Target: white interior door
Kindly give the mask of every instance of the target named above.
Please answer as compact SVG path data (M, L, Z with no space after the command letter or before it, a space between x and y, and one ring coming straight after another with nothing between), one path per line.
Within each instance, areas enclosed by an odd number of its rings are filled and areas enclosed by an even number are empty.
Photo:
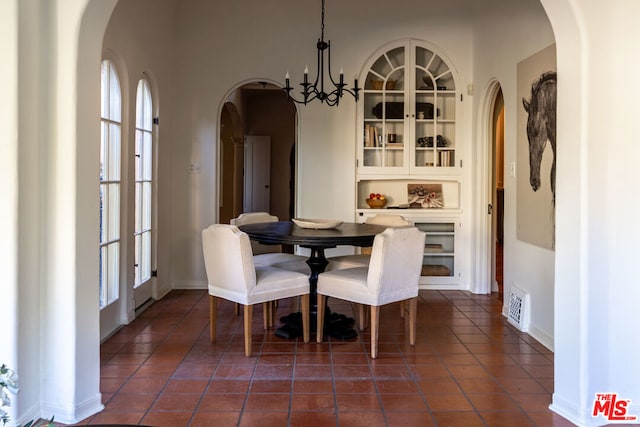
M243 212L270 212L270 171L271 157L271 141L269 136L247 136L245 143L244 172L244 191Z

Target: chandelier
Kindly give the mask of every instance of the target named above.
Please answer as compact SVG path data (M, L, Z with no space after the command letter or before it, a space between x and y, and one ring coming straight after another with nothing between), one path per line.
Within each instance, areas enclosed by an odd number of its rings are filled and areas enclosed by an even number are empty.
M290 85L289 73L287 72L285 77L286 83L284 89L291 100L300 104L306 104L317 98L321 103L325 103L330 106L337 106L340 100L345 92L351 94L358 102L358 81L354 78L354 87L349 90L344 82L344 77L342 67L340 70L339 81L336 83L331 73L330 41L324 41L324 31L325 1L322 0L321 31L321 36L317 43L317 68L315 81L310 84L308 74L308 66L305 66L303 83L299 83L303 88L301 94L303 99L297 99L290 94L293 89ZM325 54L327 65L327 74L330 82L333 86L333 90L329 92L325 92Z

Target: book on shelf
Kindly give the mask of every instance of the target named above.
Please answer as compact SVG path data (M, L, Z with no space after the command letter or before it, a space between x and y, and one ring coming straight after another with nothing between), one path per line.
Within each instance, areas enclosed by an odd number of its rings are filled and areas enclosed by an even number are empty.
M365 147L377 147L381 146L381 136L378 132L377 126L365 125L364 143Z
M439 154L439 165L442 166L447 167L451 166L451 152L449 151L440 151Z
M443 252L443 248L441 244L425 244L425 247L424 252L427 253L441 253Z
M370 132L370 127L372 127L368 124L365 124L364 129L364 147L371 147Z

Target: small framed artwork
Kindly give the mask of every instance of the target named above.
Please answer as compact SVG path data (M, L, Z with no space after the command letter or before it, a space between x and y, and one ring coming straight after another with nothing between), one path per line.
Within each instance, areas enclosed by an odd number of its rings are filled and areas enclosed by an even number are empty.
M418 183L420 184L413 183L415 184L407 184L408 190L408 203L410 208L440 208L444 207L444 202L442 190L442 184Z

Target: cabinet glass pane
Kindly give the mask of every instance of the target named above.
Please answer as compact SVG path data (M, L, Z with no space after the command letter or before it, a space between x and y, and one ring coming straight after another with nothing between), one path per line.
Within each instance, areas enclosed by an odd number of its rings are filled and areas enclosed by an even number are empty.
M397 147L399 148L394 147L390 148L388 147L384 149L385 157L385 161L384 165L388 167L402 167L404 162L404 156L402 147Z
M455 94L447 92L445 93L439 92L437 100L437 116L439 121L451 122L455 121Z
M449 91L455 91L455 82L451 73L449 72L447 73L439 76L436 81L436 87L441 89L438 89L442 91L444 90Z
M364 148L364 155L363 160L364 166L371 167L377 167L382 166L382 154L380 149L376 148Z
M403 90L405 85L404 76L404 72L398 72L399 69L404 70L405 60L404 47L398 47L385 53L376 60L369 71L365 84L365 90L380 90L384 89L391 90ZM386 85L382 82L388 81Z

